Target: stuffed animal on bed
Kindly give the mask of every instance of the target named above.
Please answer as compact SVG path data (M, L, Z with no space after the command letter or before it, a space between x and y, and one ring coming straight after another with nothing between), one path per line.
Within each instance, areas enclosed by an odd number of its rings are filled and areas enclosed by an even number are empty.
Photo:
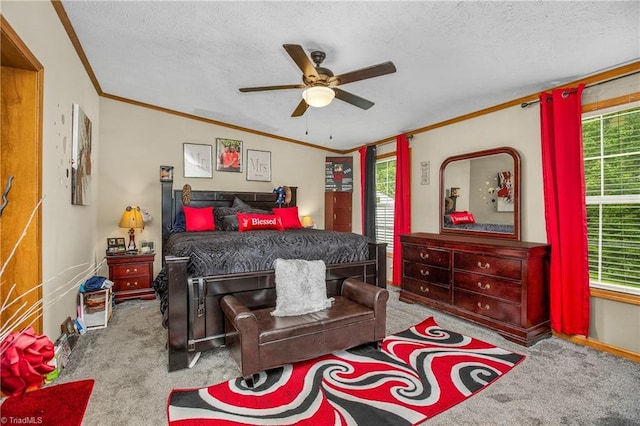
M279 186L272 191L277 194L276 204L281 208L285 201L286 192L284 187L283 186Z
M283 204L288 205L290 204L292 196L290 188L287 186L281 186L279 187L274 189L273 192L277 194L277 198L276 203L281 208Z

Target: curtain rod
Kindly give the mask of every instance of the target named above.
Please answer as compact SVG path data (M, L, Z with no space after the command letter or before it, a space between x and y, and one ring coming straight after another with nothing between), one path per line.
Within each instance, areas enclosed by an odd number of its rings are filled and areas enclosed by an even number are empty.
M609 83L616 80L634 75L640 73L639 71L637 71L632 73L618 76L607 80L591 84L585 86L585 88L589 88L597 86L604 84ZM535 100L521 103L521 108L525 108L532 105L540 102L539 98L538 100ZM563 93L563 96L565 93L569 94L571 93L575 93L574 89L573 91Z

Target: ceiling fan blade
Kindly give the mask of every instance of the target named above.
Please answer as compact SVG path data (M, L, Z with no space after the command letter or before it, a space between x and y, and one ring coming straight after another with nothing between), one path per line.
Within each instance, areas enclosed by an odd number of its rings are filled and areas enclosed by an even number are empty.
M301 100L301 101L293 112L291 116L292 117L297 117L301 116L305 113L309 106L308 105L304 99Z
M345 91L338 88L333 88L335 93L335 97L345 102L349 103L362 109L366 110L372 107L375 103L366 99Z
M303 73L305 77L309 78L310 76L317 80L317 73L315 67L305 52L302 46L293 44L284 44L283 47L291 57Z
M396 72L395 65L390 61L360 69L355 71L349 72L332 77L329 81L329 84L340 85L349 83L361 80L380 76Z
M260 87L258 87L240 88L239 91L242 92L269 91L270 90L295 89L303 88L307 87L303 84L295 84L293 85L268 86Z

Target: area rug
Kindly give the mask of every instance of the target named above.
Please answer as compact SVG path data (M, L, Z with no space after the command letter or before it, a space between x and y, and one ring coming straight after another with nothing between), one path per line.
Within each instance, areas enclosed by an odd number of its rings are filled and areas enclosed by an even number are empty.
M50 426L80 426L92 392L94 380L84 380L57 385L49 386L17 396L8 397L0 407L2 424L36 424Z
M168 418L170 426L199 425L408 425L420 423L457 404L486 387L523 360L524 356L501 349L477 339L443 329L430 317L408 330L386 337L380 350L364 346L261 373L252 390L240 378L205 388L173 390L168 399Z

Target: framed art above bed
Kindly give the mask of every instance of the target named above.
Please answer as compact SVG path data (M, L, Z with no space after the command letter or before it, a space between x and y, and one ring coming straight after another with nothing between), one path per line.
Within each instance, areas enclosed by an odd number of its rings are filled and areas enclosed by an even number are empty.
M213 168L212 163L212 145L185 143L184 142L183 147L184 173L184 177L203 178L212 178L212 172Z
M252 150L247 149L247 175L246 179L249 181L264 181L271 182L271 152L268 151Z

